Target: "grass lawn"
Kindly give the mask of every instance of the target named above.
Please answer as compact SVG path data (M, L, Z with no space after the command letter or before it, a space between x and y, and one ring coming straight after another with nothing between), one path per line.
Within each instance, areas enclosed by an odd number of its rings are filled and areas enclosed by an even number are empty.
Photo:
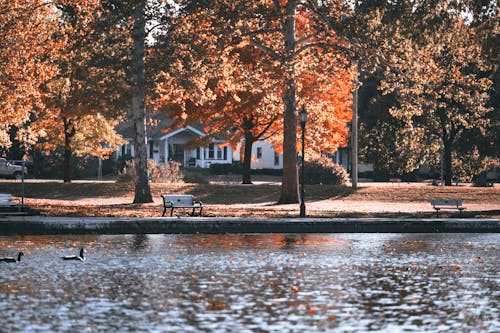
M206 205L205 216L297 216L298 205L275 205L282 189L279 185L268 183L249 185L242 185L231 182L220 182L208 184L175 184L151 183L151 189L155 202L146 204L132 204L134 193L134 187L132 183L86 181L67 184L57 181L40 181L28 180L25 184L25 203L34 209L39 210L42 215L67 216L132 216L137 217L160 216L161 208L160 194L170 193L175 194L187 193L192 194ZM440 187L428 185L399 183L382 185L372 184L355 189L349 187L312 185L305 188L307 204L319 209L308 209L308 216L331 217L430 217L435 215L429 204L430 199L463 199L466 207L470 205L472 209L467 208L464 217L500 217L500 187L482 188L467 186ZM0 193L10 193L16 196L21 196L21 183L16 181L1 181L0 186ZM383 207L390 204L402 206L398 212L386 212ZM425 205L421 212L405 208L419 203ZM368 212L356 208L357 203L372 207ZM444 212L439 216L457 216L457 211ZM336 209L343 204L349 208Z

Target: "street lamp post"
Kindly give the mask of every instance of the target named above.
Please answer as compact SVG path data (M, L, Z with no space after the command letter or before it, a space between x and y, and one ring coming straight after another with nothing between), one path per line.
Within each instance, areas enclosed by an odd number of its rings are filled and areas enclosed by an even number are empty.
M304 155L305 149L305 129L307 117L307 111L304 105L299 113L299 116L302 133L302 145L301 168L301 172L300 195L300 217L306 217L305 198L304 181L305 153Z

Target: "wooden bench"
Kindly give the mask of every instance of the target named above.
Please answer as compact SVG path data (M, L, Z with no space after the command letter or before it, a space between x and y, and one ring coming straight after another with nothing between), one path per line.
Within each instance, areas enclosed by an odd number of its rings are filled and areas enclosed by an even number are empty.
M193 195L160 195L163 199L163 204L164 208L163 210L162 217L165 216L167 209L170 209L170 216L172 216L174 209L178 208L185 209L192 209L190 216L202 216L203 205L201 201L195 201Z
M461 216L463 210L467 209L466 208L462 206L462 200L458 199L433 199L432 201L431 199L431 204L436 211L436 217L438 216L439 210L444 209L455 209L459 210Z

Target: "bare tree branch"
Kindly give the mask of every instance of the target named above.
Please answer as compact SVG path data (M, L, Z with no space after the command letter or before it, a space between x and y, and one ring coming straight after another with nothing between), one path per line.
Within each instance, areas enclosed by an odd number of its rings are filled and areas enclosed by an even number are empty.
M277 52L273 49L261 43L254 38L250 36L250 40L252 44L266 53L272 57L277 60L282 60L282 55Z

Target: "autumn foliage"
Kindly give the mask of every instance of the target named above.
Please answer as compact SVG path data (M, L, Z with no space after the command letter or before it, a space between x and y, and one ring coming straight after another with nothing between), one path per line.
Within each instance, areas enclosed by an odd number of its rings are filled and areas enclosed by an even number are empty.
M279 15L265 17L265 22L248 22L250 28L245 28L245 17L229 28L226 23L208 16L215 9L211 7L204 12L199 11L189 16L182 16L183 27L173 33L183 37L177 38L197 47L191 50L183 44L177 47L177 59L187 59L184 63L180 60L175 61L169 70L160 74L157 96L154 105L176 119L178 126L199 122L204 124L208 133L216 137L227 137L230 145L235 147L243 141L243 157L244 170L250 171L251 148L256 140L267 139L273 142L275 150L283 152L284 133L287 86L290 79L290 70L283 42L283 35L279 33ZM322 152L335 152L339 147L347 144L348 132L346 124L350 121L351 95L353 76L347 60L337 52L328 52L324 46L311 44L294 54L293 76L298 104L306 106L309 112L307 146L308 156L318 155ZM307 12L301 11L294 17L297 25L297 38L315 42L317 38L307 38L313 33L309 27L311 19ZM269 24L269 28L263 29L261 33L269 39L251 31L258 29L259 24ZM232 38L223 33L229 29L235 29L236 37ZM293 138L300 130L296 121L293 130ZM251 182L247 173L243 178L244 183ZM221 1L216 8L223 10L225 4ZM332 37L324 43L338 43ZM295 146L294 154L301 148ZM265 3L271 9L273 5Z
M57 74L57 68L51 60L62 47L61 43L52 39L51 36L55 33L57 25L57 16L53 15L52 8L42 0L1 0L0 5L0 141L0 146L9 147L11 143L8 131L14 126L21 129L18 133L18 137L22 143L28 144L36 142L37 137L44 134L43 130L32 132L27 124L33 114L44 108L42 100L43 94L40 86Z
M71 181L70 164L72 156L88 155L106 158L123 143L114 126L125 119L134 122L134 149L138 177L136 202L152 201L148 183L146 115L160 110L177 121L176 127L201 122L208 135L202 145L215 138L234 148L241 144L245 169L243 183L250 183L251 146L258 140L269 140L283 156L283 176L280 203L298 202L297 153L302 150L297 138L301 131L297 119L298 110L305 107L309 113L306 129L306 159L347 146L349 135L347 124L351 119L352 91L367 72L376 77L376 97L390 99L378 114L370 114L379 120L367 136L368 151L393 171L412 171L425 164L442 162L447 185L458 174L457 169L469 160L481 162L466 166L470 177L490 157L498 159L498 67L497 62L498 8L493 1L471 1L424 0L406 1L223 0L143 1L0 0L0 150L8 149L14 133L25 148L35 147L46 153L57 152L65 161L65 181Z
M33 145L48 154L63 148L65 163L65 180L70 180L70 160L74 155L79 156L89 155L104 158L110 155L122 141L113 128L117 124L116 113L111 115L120 105L114 96L110 79L114 73L107 71L104 65L96 61L97 57L103 58L105 54L95 52L106 48L95 48L104 41L96 39L98 20L102 11L99 0L89 0L76 2L63 0L51 1L2 1L0 5L0 30L6 37L0 50L0 75L2 75L0 86L0 103L1 145L8 146L11 142L7 134L11 127L16 127L18 139L28 151Z

